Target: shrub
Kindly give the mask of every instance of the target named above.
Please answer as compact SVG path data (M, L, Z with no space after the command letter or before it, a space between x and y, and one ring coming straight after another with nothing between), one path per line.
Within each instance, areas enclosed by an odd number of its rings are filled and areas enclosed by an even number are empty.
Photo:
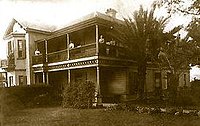
M92 104L95 97L95 87L93 82L89 81L84 81L86 82L80 82L74 83L70 85L66 85L64 88L63 93L63 107L67 107L80 108L88 108L92 107Z
M5 88L0 88L0 92L1 96L0 98L1 106L3 103L3 109L5 112L3 113L6 113L14 110L21 109L28 107L42 107L59 105L59 104L61 100L54 94L54 90L52 87L45 85L35 85L31 86L21 86Z
M198 85L192 85L192 87L191 88L187 87L184 87L180 88L177 94L176 103L176 105L181 106L200 106L200 93L199 95L200 90L200 86Z

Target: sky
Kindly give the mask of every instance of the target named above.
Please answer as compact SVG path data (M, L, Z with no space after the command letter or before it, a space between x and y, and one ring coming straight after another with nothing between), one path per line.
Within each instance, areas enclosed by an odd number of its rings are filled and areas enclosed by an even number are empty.
M3 43L3 36L12 18L20 19L25 20L32 22L39 22L48 24L57 25L57 26L66 24L76 19L93 12L98 11L104 13L105 13L106 9L111 8L112 8L116 9L118 13L117 16L119 18L127 15L138 9L140 5L143 5L144 7L148 7L152 4L153 0L0 0L0 59L5 58L6 58L6 54L5 45L7 43ZM182 21L178 21L176 17L174 22L172 19L172 23L168 25L169 29L174 27L176 25L187 22L189 20L186 18L182 19L178 19ZM164 15L167 13L163 10L157 13L160 15Z
M6 57L6 44L3 40L3 36L8 26L12 19L13 18L24 20L32 22L37 22L45 23L51 25L55 25L59 26L61 25L65 25L70 22L83 16L96 11L103 13L105 13L106 9L111 8L117 10L117 17L120 18L128 15L138 9L139 9L140 4L147 8L151 5L154 0L0 0L0 59L5 59ZM174 15L171 20L167 26L168 31L169 30L178 25L182 25L182 23L185 27L186 25L189 21L188 17L181 17L178 15ZM165 10L157 11L157 15L167 16L167 12Z
M146 6L151 4L153 0L0 0L0 59L5 58L6 58L5 42L4 44L3 41L3 36L12 18L14 18L35 22L40 22L48 24L57 25L61 25L66 24L76 19L93 12L98 11L104 13L106 9L111 8L115 8L118 12L118 17L122 16L123 15L127 15L127 12L132 12L136 9L138 9L140 4L142 4Z

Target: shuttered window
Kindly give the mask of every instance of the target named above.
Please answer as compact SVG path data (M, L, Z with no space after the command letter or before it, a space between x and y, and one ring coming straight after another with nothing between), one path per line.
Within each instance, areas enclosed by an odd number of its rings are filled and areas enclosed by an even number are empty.
M26 51L25 44L25 40L18 40L18 58L21 59L25 59L26 57Z

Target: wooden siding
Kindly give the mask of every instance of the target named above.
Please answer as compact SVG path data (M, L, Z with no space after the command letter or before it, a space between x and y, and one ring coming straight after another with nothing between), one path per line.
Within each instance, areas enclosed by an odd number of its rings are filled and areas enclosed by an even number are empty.
M106 69L102 70L100 74L101 74L101 79L100 77L101 82L100 82L102 93L102 95L106 96L107 95L121 95L126 93L127 83L127 73L125 69L119 69L121 68L115 69L115 68L113 69Z

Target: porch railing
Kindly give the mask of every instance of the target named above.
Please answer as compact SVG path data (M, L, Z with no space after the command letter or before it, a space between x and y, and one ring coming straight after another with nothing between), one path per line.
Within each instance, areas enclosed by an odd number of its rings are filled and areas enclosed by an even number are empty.
M38 55L34 55L32 58L32 64L34 65L38 64L42 64L44 60L43 56L42 55L42 54Z
M93 56L96 54L96 44L94 43L90 44L89 44L73 48L69 50L70 60L71 59L75 59L82 58L86 57ZM64 49L66 50L62 50L50 53L47 54L48 63L53 63L58 62L67 61L68 57L67 50L68 52L68 49ZM32 63L33 65L40 64L44 63L45 59L45 55L44 58L42 54L38 55L36 55L32 57Z
M128 58L128 50L127 48L115 45L109 45L104 43L100 43L102 44L99 44L99 55L102 56L111 57L124 58Z
M76 59L85 57L94 56L96 53L96 44L94 43L90 44L89 44L77 47L70 49L70 59Z
M67 53L67 49L63 50L61 50L56 52L50 53L47 54L48 62L51 63L57 62L66 61L68 57Z

